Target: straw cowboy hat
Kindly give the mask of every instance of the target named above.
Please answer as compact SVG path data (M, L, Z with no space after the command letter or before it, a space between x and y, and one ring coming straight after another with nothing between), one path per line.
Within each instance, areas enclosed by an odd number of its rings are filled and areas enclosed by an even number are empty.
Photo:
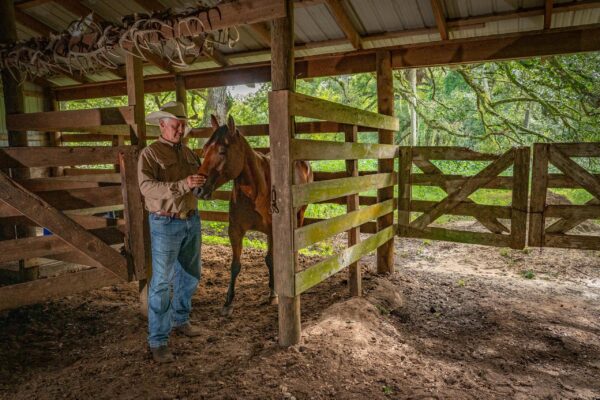
M148 114L145 119L148 124L153 125L159 125L159 121L164 118L173 118L187 121L188 119L186 112L185 107L182 102L172 101L167 103L160 107L159 111L155 111ZM190 132L192 128L190 126L186 126L184 133L184 137Z

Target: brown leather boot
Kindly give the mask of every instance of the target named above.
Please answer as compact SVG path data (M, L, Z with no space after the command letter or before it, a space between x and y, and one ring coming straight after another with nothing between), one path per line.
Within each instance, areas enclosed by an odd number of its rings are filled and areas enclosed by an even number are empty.
M190 322L188 322L184 324L176 327L174 327L174 331L179 334L181 334L188 337L196 337L202 335L202 331L197 327L193 326Z
M161 346L153 348L149 348L151 349L152 356L154 361L158 363L169 363L174 361L174 357L167 345L166 345Z

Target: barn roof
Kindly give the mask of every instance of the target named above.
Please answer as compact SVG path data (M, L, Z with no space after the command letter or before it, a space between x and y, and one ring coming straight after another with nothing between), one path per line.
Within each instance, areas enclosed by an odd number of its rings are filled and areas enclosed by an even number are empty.
M325 57L334 54L362 54L380 48L400 48L404 46L434 44L444 40L456 41L471 38L490 38L530 32L550 32L576 28L600 30L600 1L580 0L330 0L295 0L295 14L296 58L303 59ZM70 22L92 11L101 19L118 23L124 15L164 8L175 8L195 5L197 1L177 0L130 1L102 0L15 0L16 18L19 40L64 30ZM218 72L221 67L225 71L268 64L270 60L268 23L239 26L240 39L233 47L217 46L219 57L203 57L189 69L181 70L173 67L168 71L158 63L146 63L143 74L150 79L179 72L190 76L204 72ZM82 77L55 76L46 80L60 92L62 87L94 85L94 82L112 82L123 79L123 75L111 70ZM203 2L207 5L215 5L219 1L212 0ZM360 72L360 68L349 68L346 72ZM241 78L232 83L244 83ZM266 80L262 76L255 81ZM216 84L225 83L217 79ZM207 78L201 83L207 85Z

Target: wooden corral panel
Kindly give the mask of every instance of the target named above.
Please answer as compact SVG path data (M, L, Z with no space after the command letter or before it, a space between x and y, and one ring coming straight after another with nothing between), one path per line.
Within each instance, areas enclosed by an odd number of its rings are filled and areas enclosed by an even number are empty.
M567 143L563 144L534 144L532 187L530 210L530 226L528 242L530 246L541 247L552 247L586 249L600 250L600 237L596 236L568 234L570 231L589 219L600 219L600 175L592 173L571 158L574 157L600 157L600 143ZM552 188L579 188L584 189L592 195L592 199L582 205L566 204L548 204L548 190ZM557 168L562 174L552 174L548 172L551 165ZM548 223L551 218L554 222Z
M112 173L38 178L16 181L0 172L0 223L45 227L52 234L48 236L39 236L0 241L0 264L12 261L41 257L89 265L92 269L24 283L0 287L0 309L38 302L53 297L66 295L129 280L139 276L144 267L135 265L134 253L144 252L144 235L138 233L136 227L141 226L138 214L130 211L125 213L125 218L108 218L92 215L122 209L124 200L132 210L139 210L141 203L137 181L131 177L136 175L135 147L124 146L120 147L97 147L75 148L58 147L20 148L0 148L0 168L20 166L31 167L52 167L68 165L118 164L121 157L121 175Z
M497 246L519 249L525 246L529 184L529 148L518 148L512 149L501 155L478 153L465 148L451 147L401 147L400 152L398 212L398 232L400 236ZM490 161L492 162L474 176L445 175L431 160L457 160ZM490 232L473 232L428 226L445 214L472 216ZM506 188L512 190L512 204L508 206L496 206L476 204L468 197L480 188ZM448 195L438 202L412 200L412 188L416 185L438 186ZM497 176L512 166L512 176ZM510 219L510 229L498 220ZM413 172L413 164L423 172L419 174ZM418 212L422 214L413 220L411 212Z
M360 276L356 262L366 254L376 250L394 237L395 230L394 226L377 227L376 221L385 215L393 215L396 205L394 198L378 200L376 196L357 196L362 192L374 191L384 188L392 188L396 183L396 175L393 171L380 173L373 171L359 173L357 159L395 160L398 156L398 146L387 144L357 143L357 130L398 130L398 120L390 116L363 111L346 106L291 92L280 91L271 94L270 105L277 102L281 110L289 109L292 117L309 117L329 120L339 124L338 128L345 133L345 142L320 141L291 138L289 143L290 161L346 160L347 172L315 172L315 182L291 185L290 206L294 209L310 204L329 202L347 205L348 213L333 218L317 221L310 221L304 226L294 229L292 241L294 252L318 242L344 232L349 233L348 248L339 254L297 272L293 265L289 267L293 274L289 280L293 285L278 288L279 293L288 296L297 296L343 269L350 267L350 290L353 295L360 295ZM374 234L369 239L359 241L358 229ZM359 204L368 204L367 208L359 208ZM324 125L332 122L320 122Z

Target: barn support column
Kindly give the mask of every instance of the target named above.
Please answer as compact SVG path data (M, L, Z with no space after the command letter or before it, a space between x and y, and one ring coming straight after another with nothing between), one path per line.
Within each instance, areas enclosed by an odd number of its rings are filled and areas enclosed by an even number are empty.
M293 236L296 225L296 213L292 206L291 187L293 183L293 166L290 150L290 144L294 134L294 123L289 111L286 90L295 91L294 63L293 0L285 0L287 17L274 20L271 29L272 52L271 75L273 92L269 95L269 113L271 153L273 157L271 161L271 174L276 206L273 215L274 260L275 285L279 298L279 345L289 346L299 342L301 330L300 319L300 297L295 295L295 276L297 265L293 242Z
M136 156L129 161L125 159L121 162L126 170L120 172L124 178L122 184L127 186L123 188L125 205L124 213L127 221L127 245L133 262L134 276L139 281L140 309L143 315L147 316L148 306L148 282L151 275L151 259L149 245L149 230L147 214L142 202L137 177L137 156L140 152L135 152ZM128 100L129 106L134 106L134 119L130 134L131 146L137 146L139 151L146 146L146 132L142 59L127 54L126 59L126 73Z
M25 113L25 106L23 88L7 69L3 69L1 73L4 101L5 115ZM13 43L17 40L13 0L0 0L0 44ZM7 239L11 239L27 237L35 234L35 230L22 225L5 225L0 230L0 238ZM27 132L9 131L8 132L8 143L9 147L28 147L28 143ZM22 282L37 278L38 268L36 267L29 269L26 260L19 260L19 278ZM18 179L26 179L30 177L30 170L27 168L14 168L9 171L9 175L13 178ZM13 71L19 80L19 71Z
M378 113L393 116L394 114L394 99L393 84L392 59L390 51L378 51L376 54L377 78ZM381 246L377 250L377 272L380 274L394 273L394 239L392 239ZM394 169L394 159L380 159L378 162L378 172L393 173ZM382 202L389 199L393 199L394 195L394 186L378 189L378 202ZM378 232L393 224L393 212L378 218L377 224L378 226ZM379 143L384 144L393 144L393 131L379 129Z

